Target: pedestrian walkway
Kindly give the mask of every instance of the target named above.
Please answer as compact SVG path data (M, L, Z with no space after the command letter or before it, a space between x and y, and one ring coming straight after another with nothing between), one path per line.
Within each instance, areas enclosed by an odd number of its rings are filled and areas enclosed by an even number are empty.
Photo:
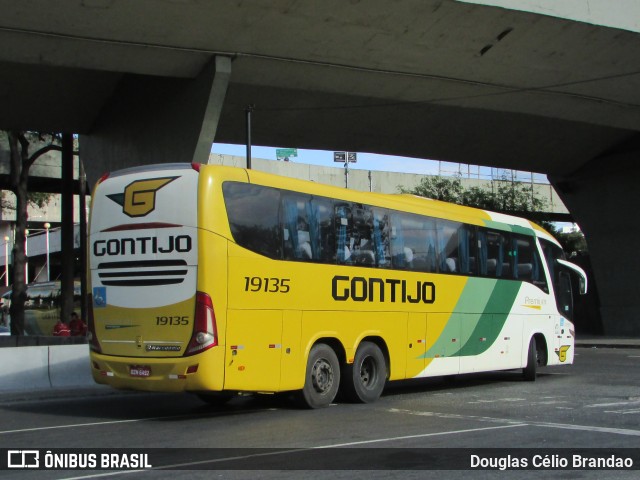
M622 337L591 336L589 335L583 336L578 335L576 341L576 348L640 348L640 338Z

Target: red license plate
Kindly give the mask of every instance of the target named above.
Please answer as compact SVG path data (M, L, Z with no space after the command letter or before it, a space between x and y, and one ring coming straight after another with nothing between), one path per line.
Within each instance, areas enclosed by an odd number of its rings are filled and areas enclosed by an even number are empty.
M145 378L151 376L151 367L149 366L133 365L129 367L130 376L135 377L141 377Z

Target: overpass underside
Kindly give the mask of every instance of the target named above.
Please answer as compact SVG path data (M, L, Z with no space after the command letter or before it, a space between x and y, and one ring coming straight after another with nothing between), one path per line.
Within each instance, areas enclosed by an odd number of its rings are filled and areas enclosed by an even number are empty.
M158 162L207 161L211 142L244 143L246 108L252 104L252 139L254 144L383 153L548 173L589 242L606 334L640 334L634 280L640 273L640 261L631 253L639 248L636 224L627 220L637 201L634 186L640 149L640 34L524 12L447 0L347 2L333 1L326 3L278 1L262 5L174 2L93 1L60 5L35 0L28 11L12 2L0 21L0 97L5 108L0 114L0 126L81 133L81 155L91 182L105 170Z

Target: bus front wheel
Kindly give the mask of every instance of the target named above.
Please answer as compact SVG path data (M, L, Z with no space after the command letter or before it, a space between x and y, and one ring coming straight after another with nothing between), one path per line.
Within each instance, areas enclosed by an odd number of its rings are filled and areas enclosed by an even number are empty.
M342 391L347 400L354 402L367 403L375 402L380 396L384 388L387 375L387 370L385 358L379 347L374 343L365 341L361 343L357 350L353 363L344 365L342 371Z
M335 399L340 383L340 370L338 358L332 348L325 344L320 343L313 346L308 359L304 386L300 394L303 405L312 408L320 408L328 406Z

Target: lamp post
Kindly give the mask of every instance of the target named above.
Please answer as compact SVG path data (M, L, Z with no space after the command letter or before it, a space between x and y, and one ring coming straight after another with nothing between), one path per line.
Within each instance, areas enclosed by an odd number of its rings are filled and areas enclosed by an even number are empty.
M50 227L52 226L48 222L44 224L44 226L46 234L46 262L47 282L51 281L50 280L50 266L49 262L50 256L49 232Z
M8 246L9 238L8 236L4 236L5 244L5 286L8 287L9 285L9 276L8 257Z

